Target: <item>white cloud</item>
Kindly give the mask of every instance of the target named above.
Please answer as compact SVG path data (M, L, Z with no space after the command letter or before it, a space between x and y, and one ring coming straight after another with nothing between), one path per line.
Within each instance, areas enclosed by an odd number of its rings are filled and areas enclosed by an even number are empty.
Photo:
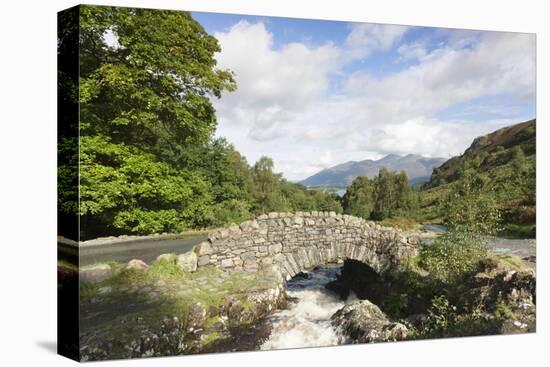
M351 31L347 37L345 43L347 49L352 58L365 57L375 51L388 51L405 33L410 28L406 26L360 23L356 23L351 26Z
M216 56L220 66L233 70L237 76L238 88L237 92L225 97L237 103L260 107L271 106L298 107L318 96L327 89L329 82L329 75L338 65L341 50L329 43L316 48L310 48L300 43L290 43L285 45L279 50L275 50L273 46L273 35L268 32L263 23L250 24L244 20L234 25L227 33L215 33L216 37L219 41L223 51Z
M451 156L461 154L466 146L470 144L473 137L485 134L515 121L493 121L482 124L469 124L465 122L444 122L434 119L421 117L394 124L380 126L368 130L366 134L356 135L355 137L358 148L374 150L383 154L395 153L405 155L411 153L432 157L442 157L447 158Z
M427 54L427 50L424 44L414 42L416 43L403 44L397 48L397 52L400 56L396 62L402 62L406 61L415 60L421 61Z
M505 93L531 101L535 92L535 45L533 35L489 32L447 31L449 42L431 51L418 41L401 44L408 27L361 24L353 25L343 45L328 43L319 46L291 43L275 47L272 35L262 23L253 24L241 21L226 32L216 34L223 51L217 55L219 67L232 69L236 74L238 90L215 102L219 122L218 135L226 136L252 163L262 155L272 156L277 169L290 179L301 179L331 165L351 160L376 159L387 153L417 153L429 156L447 156L462 152L476 136L517 121L504 119L476 125L467 121L446 121L433 117L440 111L455 104L495 93ZM347 63L394 47L401 61L415 59L418 64L383 77L362 72L345 75L342 70ZM330 79L335 75L344 76L343 88L335 95Z

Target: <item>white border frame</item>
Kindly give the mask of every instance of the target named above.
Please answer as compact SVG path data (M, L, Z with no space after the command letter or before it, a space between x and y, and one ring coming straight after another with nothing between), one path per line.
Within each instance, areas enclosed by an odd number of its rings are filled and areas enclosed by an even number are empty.
M77 4L74 0L34 1L13 0L4 4L0 16L2 56L0 60L2 73L2 141L0 145L2 161L1 199L2 221L1 301L0 365L13 365L66 366L74 363L55 354L56 328L56 276L55 272L56 204L56 12ZM542 68L549 60L549 35L544 1L523 0L514 2L467 0L456 1L418 0L387 0L368 3L355 0L324 1L274 0L124 0L101 1L89 1L96 4L310 18L460 28L528 32L537 34L537 96L538 220L538 330L536 334L513 336L481 337L264 352L233 353L109 362L100 365L137 366L217 366L221 365L256 366L312 365L319 366L336 366L344 364L422 366L532 366L545 364L546 351L543 346L548 342L548 273L545 266L548 262L545 240L549 239L548 228L540 223L548 223L548 193L540 189L550 186L548 176L548 149L544 144L550 137L545 119L547 108L542 102L550 99ZM547 162L545 171L541 162Z

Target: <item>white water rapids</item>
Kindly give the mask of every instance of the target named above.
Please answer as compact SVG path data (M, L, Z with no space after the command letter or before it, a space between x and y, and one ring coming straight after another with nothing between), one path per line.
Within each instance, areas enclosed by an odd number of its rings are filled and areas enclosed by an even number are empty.
M324 267L308 273L303 277L299 276L294 278L287 283L286 289L287 297L296 299L290 302L287 309L281 310L272 315L269 320L272 324L272 331L270 336L259 348L264 350L338 345L346 343L346 338L339 333L330 323L330 317L347 303L354 300L356 296L352 295L345 301L340 300L337 295L325 289L324 285L335 279L342 266Z

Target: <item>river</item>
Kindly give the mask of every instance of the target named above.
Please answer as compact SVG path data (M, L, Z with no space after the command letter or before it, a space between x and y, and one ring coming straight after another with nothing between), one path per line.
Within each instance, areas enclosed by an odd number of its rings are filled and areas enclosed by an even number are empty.
M487 237L487 245L490 250L496 253L504 253L513 254L522 257L536 256L536 239L511 239L499 237ZM447 228L445 226L437 224L426 224L421 227L420 230L426 233L431 233L435 235L447 232ZM429 244L435 237L421 238L422 242Z
M139 259L149 263L153 262L159 255L166 253L175 253L180 254L191 250L193 247L206 239L207 235L193 235L180 238L168 239L140 239L118 243L93 246L71 246L58 242L58 247L59 257L66 261L83 266L100 262L115 261L124 263L134 259Z
M337 274L341 271L342 266L336 264L318 268L313 271L301 274L288 281L286 285L286 293L289 300L288 307L275 313L266 320L271 326L271 332L268 338L260 345L260 349L264 350L327 346L340 345L350 342L330 324L330 318L334 313L348 303L357 299L352 293L346 301L341 300L335 293L325 289L325 285L336 278ZM521 256L528 256L535 255L535 240L517 240L493 237L488 239L488 246L495 252L515 254ZM446 227L435 225L429 227L430 232L445 233Z
M333 265L318 268L313 271L301 274L288 281L286 285L286 293L289 301L287 308L274 313L268 320L272 327L271 335L259 348L263 350L326 346L345 344L349 341L337 331L330 323L330 317L347 303L356 299L354 295L350 295L346 301L343 301L334 293L324 288L328 282L336 279L337 274L342 270L342 265Z
M214 351L263 349L264 350L328 346L346 344L351 342L331 325L330 319L333 314L347 304L357 299L352 293L347 300L341 300L338 295L326 289L325 285L334 280L342 269L342 264L334 264L316 268L315 270L299 274L287 282L285 286L288 301L286 309L279 310L270 316L255 330L246 331L236 339ZM101 261L114 260L124 262L134 258L139 258L151 263L160 253L176 252L180 253L190 250L192 246L204 240L206 236L191 236L186 238L174 239L134 241L113 245L97 246L80 248L80 266ZM488 242L490 248L496 252L512 253L522 256L535 255L535 240L511 240L500 238L491 238ZM425 232L442 233L447 229L442 226L432 225L423 227ZM429 242L433 239L424 238L423 241ZM74 255L78 258L78 250Z

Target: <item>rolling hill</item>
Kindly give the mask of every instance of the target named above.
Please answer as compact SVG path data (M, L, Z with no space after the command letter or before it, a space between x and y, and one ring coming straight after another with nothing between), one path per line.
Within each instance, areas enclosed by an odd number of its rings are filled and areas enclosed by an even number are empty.
M528 121L502 128L486 135L475 138L470 147L466 149L462 155L451 158L435 169L429 181L425 184L425 188L431 188L456 181L460 177L461 171L465 166L475 166L477 172L487 172L500 166L504 166L508 164L511 158L512 152L515 147L520 147L526 157L534 156L536 147L536 119Z

